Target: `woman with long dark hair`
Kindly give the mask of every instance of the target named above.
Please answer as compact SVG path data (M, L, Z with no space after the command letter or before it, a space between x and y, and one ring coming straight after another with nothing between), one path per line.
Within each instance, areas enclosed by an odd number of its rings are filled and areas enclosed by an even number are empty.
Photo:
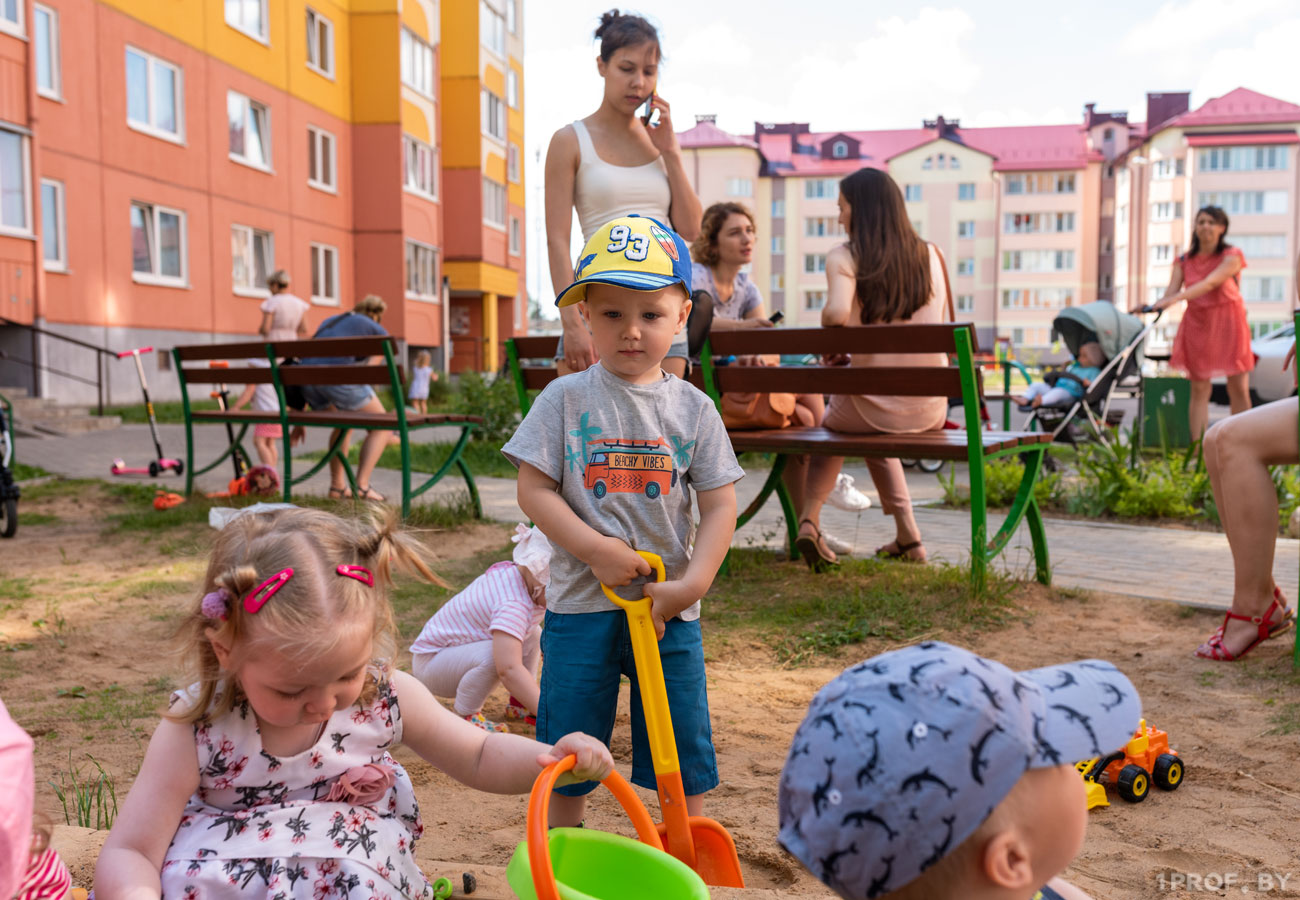
M603 100L597 111L558 130L550 141L545 166L545 212L549 267L556 294L573 281L574 263L570 243L573 211L576 207L584 242L609 220L633 214L651 217L670 224L688 243L700 234L701 204L686 174L668 103L655 93L662 55L657 30L646 19L614 10L604 13L594 36L601 41L597 69L604 82ZM597 361L591 340L575 305L560 310L563 333L556 357L557 371L562 375L584 370ZM684 333L670 348L664 369L684 377L687 354L686 338ZM658 121L644 122L641 113L648 101Z
M839 219L849 238L827 256L828 298L821 315L823 327L850 327L902 323L926 324L943 322L948 302L944 264L939 249L918 237L907 215L902 192L888 174L874 169L861 169L840 182ZM822 424L829 429L850 433L914 433L941 429L946 418L947 398L832 395ZM881 501L882 511L895 519L895 539L877 550L877 556L923 562L926 556L912 508L903 468L899 459L866 459L866 463ZM825 543L820 526L820 509L835 484L843 459L816 456L810 462L805 503L800 514L798 546L808 564L816 570L837 563L836 555ZM929 354L854 354L849 364L856 366L942 366L946 362L943 353Z
M1173 344L1171 367L1187 372L1191 385L1189 418L1191 440L1200 442L1207 426L1212 378L1225 375L1232 414L1250 409L1249 374L1255 365L1250 343L1250 331L1238 283L1241 270L1247 265L1241 250L1225 241L1229 226L1228 215L1218 206L1205 206L1197 212L1189 250L1175 261L1165 295L1149 309L1157 310L1188 301Z

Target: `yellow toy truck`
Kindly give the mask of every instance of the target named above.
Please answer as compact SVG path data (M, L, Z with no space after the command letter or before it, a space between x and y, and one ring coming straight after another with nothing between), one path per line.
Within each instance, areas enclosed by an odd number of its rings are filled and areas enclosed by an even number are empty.
M1121 798L1132 803L1140 802L1145 799L1153 782L1160 789L1170 791L1177 789L1184 779L1184 765L1176 750L1170 749L1167 732L1146 725L1142 718L1132 739L1120 750L1107 756L1098 757L1076 763L1076 767L1087 786L1087 809L1109 805L1102 781L1103 777L1115 785Z

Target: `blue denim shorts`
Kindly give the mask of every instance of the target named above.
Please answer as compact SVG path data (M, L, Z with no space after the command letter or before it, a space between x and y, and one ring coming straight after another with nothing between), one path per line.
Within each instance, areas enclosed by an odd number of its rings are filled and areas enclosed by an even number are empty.
M546 613L540 641L543 659L537 727L537 740L552 744L570 732L581 731L609 745L613 732L621 674L631 680L632 783L654 791L656 784L626 616L622 610L576 614ZM669 620L659 646L685 794L699 795L719 785L716 757L711 738L700 621ZM598 785L594 781L559 787L558 792L570 796L586 795Z
M326 409L331 406L342 411L357 410L364 406L375 393L369 385L303 385L303 396L309 407L314 410Z

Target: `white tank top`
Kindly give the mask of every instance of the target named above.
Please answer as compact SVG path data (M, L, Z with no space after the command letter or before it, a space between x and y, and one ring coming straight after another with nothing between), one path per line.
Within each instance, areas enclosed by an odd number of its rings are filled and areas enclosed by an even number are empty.
M616 218L632 214L654 217L668 226L671 191L662 158L640 166L616 166L600 160L584 122L579 120L571 123L579 141L580 159L574 187L574 199L584 243L604 224Z

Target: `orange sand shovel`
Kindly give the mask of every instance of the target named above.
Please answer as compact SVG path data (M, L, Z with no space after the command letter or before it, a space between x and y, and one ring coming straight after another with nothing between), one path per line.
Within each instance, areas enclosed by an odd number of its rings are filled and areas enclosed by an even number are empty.
M744 882L734 841L725 828L712 818L688 815L657 637L651 614L652 602L648 596L636 601L624 600L602 583L602 590L611 601L626 611L659 798L664 821L657 826L669 853L695 870L708 885L743 888ZM653 568L658 582L666 579L662 558L648 551L637 551Z

